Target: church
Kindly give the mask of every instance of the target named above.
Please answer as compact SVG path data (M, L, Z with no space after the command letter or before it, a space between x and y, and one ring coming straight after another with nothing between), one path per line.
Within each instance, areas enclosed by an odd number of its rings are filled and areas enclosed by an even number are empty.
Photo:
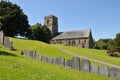
M45 26L46 26L50 29L51 33L52 38L53 37L50 42L52 44L63 44L69 46L75 46L85 48L93 48L94 44L93 38L92 35L92 31L88 29L86 30L82 30L70 31L59 33L58 30L58 18L57 17L53 15L48 15L50 16L45 16L44 18L44 22Z

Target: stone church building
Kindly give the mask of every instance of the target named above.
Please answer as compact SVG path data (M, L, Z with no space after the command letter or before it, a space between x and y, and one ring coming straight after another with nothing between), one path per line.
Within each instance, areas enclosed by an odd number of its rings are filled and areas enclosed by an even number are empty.
M45 16L44 21L46 26L49 28L51 32L51 36L53 37L50 42L52 43L50 44L62 44L67 45L80 47L85 48L93 48L94 44L91 30L83 30L71 31L63 32L59 34L58 29L58 18L52 15L48 15L50 16ZM57 35L58 34L60 35Z

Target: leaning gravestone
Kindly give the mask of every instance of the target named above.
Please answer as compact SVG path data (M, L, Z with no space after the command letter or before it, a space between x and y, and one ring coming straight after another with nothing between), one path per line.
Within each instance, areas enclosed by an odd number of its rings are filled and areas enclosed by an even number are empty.
M116 68L112 68L108 71L110 71L110 77L113 78L117 78L115 77L119 76L119 70Z
M88 72L89 74L90 70L90 61L85 59L83 59L81 65L81 70L85 72Z
M0 44L3 44L4 42L4 35L3 31L0 31Z
M78 57L73 57L72 62L72 69L80 70L80 58Z
M108 66L104 65L102 65L99 69L99 74L103 76L107 76L108 78L109 74L109 71Z
M96 64L92 64L91 67L90 73L95 74L99 75L98 74L98 66Z

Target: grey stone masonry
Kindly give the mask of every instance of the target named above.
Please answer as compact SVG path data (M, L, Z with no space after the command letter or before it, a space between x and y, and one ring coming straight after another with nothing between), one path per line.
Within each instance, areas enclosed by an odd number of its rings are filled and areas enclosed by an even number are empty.
M90 70L90 61L85 59L83 59L81 65L81 70L85 72L88 72L89 74Z
M101 67L100 65L99 73L100 75L105 76L109 76L109 71L108 66L104 65L102 65Z
M110 77L115 78L118 76L119 72L120 71L116 68L112 68L108 71L110 71Z
M72 60L72 69L80 70L80 58L76 57L73 57Z
M90 73L95 74L99 75L98 74L98 70L99 71L98 65L94 64L92 64L91 67Z

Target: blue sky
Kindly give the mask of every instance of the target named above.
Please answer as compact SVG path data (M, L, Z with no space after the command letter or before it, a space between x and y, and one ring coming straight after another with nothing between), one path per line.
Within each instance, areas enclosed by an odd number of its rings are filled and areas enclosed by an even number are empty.
M92 31L93 37L96 41L97 40L101 38L115 38L116 34L120 32L120 0L8 0L10 1L17 4L23 9L24 13L28 16L29 20L29 24L32 25L37 24L35 23L40 23L44 24L44 16L51 15L51 14L57 16L59 20L59 32L69 31L76 30L91 29Z

